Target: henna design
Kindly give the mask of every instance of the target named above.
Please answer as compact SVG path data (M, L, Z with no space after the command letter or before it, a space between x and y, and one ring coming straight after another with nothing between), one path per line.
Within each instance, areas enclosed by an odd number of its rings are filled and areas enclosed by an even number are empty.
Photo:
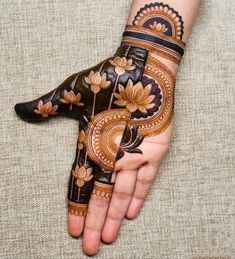
M92 174L92 170L94 169L90 168L85 168L84 166L80 167L77 165L73 171L72 170L73 175L76 179L76 184L79 188L83 187L86 182L92 179L93 175L90 174Z
M53 106L51 101L44 103L43 102L41 99L38 104L37 109L34 109L34 112L41 115L43 118L47 118L50 115L55 115L58 108L58 105Z
M163 132L170 124L173 116L174 106L174 90L175 78L172 72L155 57L160 56L168 59L178 64L184 52L185 44L182 40L184 28L182 18L179 14L167 5L160 3L154 3L140 9L131 25L126 26L121 45L114 56L91 68L75 74L66 79L59 87L38 99L27 103L17 104L15 108L18 115L28 121L37 121L58 115L63 115L75 118L79 121L80 130L78 136L76 156L70 175L68 193L68 212L78 216L84 216L86 212L88 203L91 195L95 195L106 199L111 197L113 186L111 182L112 172L116 161L124 156L126 152L131 153L142 154L139 148L145 137L157 135Z
M123 35L122 45L130 45L146 49L150 51L150 52L154 52L159 56L163 57L172 61L179 64L182 57L184 53L185 44L182 40L184 32L184 23L182 18L177 11L165 4L156 2L156 3L147 4L142 8L138 12L135 17L131 25L127 25L125 31Z
M135 86L132 80L128 80L128 82L126 88L124 88L120 83L119 86L119 93L114 94L117 100L114 103L119 106L125 107L130 113L134 113L138 110L143 113L147 113L147 110L152 108L156 105L155 104L151 102L153 101L155 97L154 95L150 95L151 89L151 84L148 85L144 87L143 86L142 82L138 82Z
M81 216L85 216L87 211L88 206L87 204L77 203L70 201L68 201L68 213L70 213L72 215Z
M112 195L113 189L113 184L109 184L96 181L95 181L94 185L94 189L93 190L92 195L99 196L106 199L110 199Z
M132 153L137 153L142 154L142 151L136 147L139 147L142 142L144 138L144 136L137 136L138 130L138 126L131 128L127 125L124 132L117 155L116 159L118 160L122 158L124 156L125 152Z
M72 110L73 105L81 106L85 105L81 102L80 103L81 98L81 94L79 93L78 92L75 96L75 94L72 89L71 91L70 89L69 93L67 90L64 90L64 95L62 99L61 97L61 102L70 104L70 110Z
M178 64L179 64L182 57L184 53L185 44L184 42L174 38L170 37L167 36L162 33L159 33L143 27L132 26L128 25L123 35L122 45L123 44L124 45L128 44L149 50L150 52L154 52L158 55L171 60L172 61Z
M147 4L142 8L139 11L136 15L133 22L133 25L151 29L151 30L162 33L170 37L180 40L182 40L183 35L184 31L184 25L182 18L177 11L176 11L168 5L161 2L160 3L156 2L156 3Z

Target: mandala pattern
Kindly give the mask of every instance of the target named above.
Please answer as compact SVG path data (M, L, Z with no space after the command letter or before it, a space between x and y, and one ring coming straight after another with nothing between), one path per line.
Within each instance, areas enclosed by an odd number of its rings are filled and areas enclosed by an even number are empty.
M163 33L168 36L181 40L184 32L184 27L182 18L174 9L169 7L169 6L162 3L152 3L154 4L144 5L146 6L140 9L140 10L135 17L133 23L133 25L140 26L151 29L155 31Z

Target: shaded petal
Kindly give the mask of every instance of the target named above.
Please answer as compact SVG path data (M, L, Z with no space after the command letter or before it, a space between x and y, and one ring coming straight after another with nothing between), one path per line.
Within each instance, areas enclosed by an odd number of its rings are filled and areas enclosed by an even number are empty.
M122 106L126 106L127 105L127 101L123 100L116 100L114 103L117 105Z
M109 60L109 63L114 66L116 66L116 62L115 64L114 60Z
M68 101L64 99L60 99L61 102L64 103L70 103Z
M147 96L145 97L149 96L152 88L152 85L151 84L147 84L149 85L145 86L144 91L144 96Z
M34 112L41 115L41 111L40 111L36 109L34 109Z
M58 110L58 105L55 105L52 109L51 114L56 114L57 108Z
M77 186L81 188L85 183L84 180L77 178L76 183Z
M83 144L82 143L78 143L78 149L81 150L83 149Z
M118 86L119 92L125 91L125 89L120 83Z
M111 81L106 81L102 83L101 88L105 89L109 87L111 83Z
M117 66L116 68L115 66L115 71L119 76L125 73L125 69L121 67Z
M96 85L92 84L91 87L92 92L96 94L101 90L100 86L98 85Z
M137 102L137 99L140 94L141 96L141 94L143 91L143 87L141 82L138 83L134 86L133 87L130 97L130 98L133 102Z
M38 110L42 110L41 109L43 105L43 101L41 99L38 104Z
M131 66L126 67L126 70L130 71L135 69L135 65Z
M81 94L79 93L77 93L76 97L78 103L81 99Z
M135 112L138 108L137 104L133 103L128 103L126 107L131 113Z
M92 168L88 168L87 170L87 174L90 175L91 175L91 174L93 170Z
M81 179L83 179L86 175L86 170L84 166L82 166L82 167L78 169L77 174L77 176Z
M142 113L147 113L147 111L145 107L143 105L139 105L138 108Z
M82 142L85 140L85 135L86 137L84 130L81 130L79 134L79 141Z
M144 93L145 92L141 91L136 98L135 102L136 101L138 104L144 97Z
M144 100L143 101L144 104L148 104L152 102L154 100L155 96L153 95L151 95Z
M114 96L118 99L122 99L121 95L117 94L119 93L114 93Z
M94 177L92 175L88 175L83 179L86 181L88 181L92 179Z
M84 78L86 82L86 83L90 85L91 83L90 79L88 77L84 77Z
M155 105L156 104L153 103L145 105L146 109L150 109L154 107Z
M128 59L127 64L129 65L127 66L132 66L133 62L133 60L132 59Z

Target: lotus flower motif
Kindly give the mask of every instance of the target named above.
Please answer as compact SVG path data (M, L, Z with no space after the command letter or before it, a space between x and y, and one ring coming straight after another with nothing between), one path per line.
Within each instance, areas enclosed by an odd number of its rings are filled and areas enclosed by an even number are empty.
M79 150L83 149L85 138L86 136L84 130L81 130L79 134L78 141L78 148Z
M64 90L63 100L62 98L61 101L61 102L66 103L67 103L79 106L83 106L84 105L81 101L80 103L81 98L81 94L80 93L76 93L78 94L76 95L73 90L70 90L69 92L66 90Z
M38 104L37 109L34 110L35 113L39 114L43 117L45 118L49 116L50 115L55 115L58 108L58 105L53 106L51 101L44 103L43 102L41 99Z
M134 70L136 66L134 64L133 66L133 61L132 59L128 59L128 61L126 57L120 57L118 56L113 59L114 60L109 60L110 64L114 66L115 67L115 71L119 76L125 73L125 71L129 71Z
M166 28L165 24L157 23L155 20L154 23L151 25L150 26L151 29L156 31L164 33L168 31L168 28Z
M92 168L85 168L84 166L80 167L78 166L80 165L76 165L75 169L72 171L73 175L77 180L76 181L76 185L81 188L86 182L92 179L93 175L91 175L92 171Z
M114 103L117 105L126 107L127 110L131 113L132 113L138 110L143 113L147 113L147 110L152 108L156 105L155 104L151 102L153 101L155 97L154 95L150 95L152 86L153 85L149 84L144 87L142 83L140 82L134 85L132 80L130 78L127 84L127 86L125 89L120 83L119 86L119 93L115 93L116 100Z
M111 81L109 81L108 82L106 73L105 73L102 75L98 72L91 71L88 76L89 77L85 77L85 80L87 84L89 84L93 93L96 94L102 89L105 89L109 87L111 83Z

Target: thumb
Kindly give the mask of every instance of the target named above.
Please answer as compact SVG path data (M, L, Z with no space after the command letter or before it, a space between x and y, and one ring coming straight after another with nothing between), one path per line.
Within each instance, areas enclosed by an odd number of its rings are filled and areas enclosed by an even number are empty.
M72 89L74 88L78 74L74 74L65 80L60 86L48 93L35 100L16 104L14 108L17 115L22 119L29 122L38 122L43 121L48 118L55 115L63 114L68 115L74 115L79 113L77 111L78 107L84 105L80 101L81 97L78 93L74 93ZM71 111L76 109L76 113Z

